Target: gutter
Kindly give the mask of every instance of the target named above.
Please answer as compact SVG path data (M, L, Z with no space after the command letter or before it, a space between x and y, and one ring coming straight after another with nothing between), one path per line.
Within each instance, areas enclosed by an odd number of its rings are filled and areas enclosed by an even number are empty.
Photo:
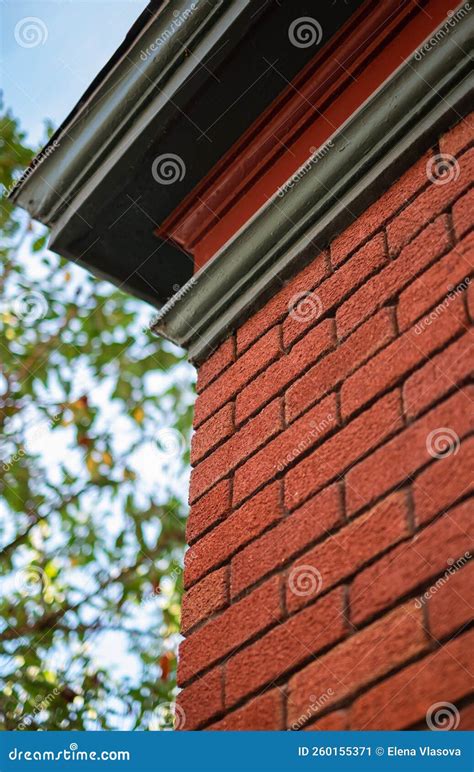
M133 126L133 138L139 138L144 120L151 122L150 103L156 104L156 93L163 94L172 73L185 58L186 48L203 36L225 9L234 17L247 7L251 0L235 0L224 5L224 0L189 0L185 6L173 0L166 7L157 11L86 102L82 106L69 124L54 139L58 148L48 158L47 172L44 166L41 174L34 173L41 164L20 179L10 195L11 200L23 207L36 219L51 227L69 206L72 200L111 154L117 155L117 146ZM183 77L189 76L198 63L188 61L188 66L184 68ZM182 25L185 35L179 32L179 24L186 14L186 23ZM173 88L161 100L166 101L172 98Z

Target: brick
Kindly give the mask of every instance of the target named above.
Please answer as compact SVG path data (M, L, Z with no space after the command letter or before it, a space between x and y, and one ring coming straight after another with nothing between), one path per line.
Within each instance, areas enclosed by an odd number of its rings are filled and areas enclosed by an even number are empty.
M467 293L467 302L468 312L471 322L474 323L474 282L471 281Z
M351 259L318 287L313 299L315 309L320 315L326 314L332 310L350 293L366 280L374 271L383 266L386 262L384 234L379 233L355 253ZM290 313L283 325L283 342L285 347L289 347L310 327L314 325L315 319L313 314L300 314Z
M273 689L253 699L249 702L239 709L227 715L221 720L207 727L208 730L232 731L261 731L280 730L284 729L283 720L283 694L281 690L277 689Z
M239 393L236 402L236 422L239 424L282 390L305 370L336 344L334 319L327 319L313 329L284 356L268 368Z
M273 577L250 594L224 611L216 618L194 632L181 643L178 664L178 682L183 685L202 670L228 654L258 633L278 622L282 616L280 596L280 577Z
M196 389L198 393L202 392L220 373L234 361L235 340L235 336L231 336L226 340L199 366L198 371L197 384Z
M446 510L462 497L474 491L474 438L463 439L458 453L435 461L423 472L418 476L413 486L413 494L416 524L421 525L432 520L438 513Z
M285 396L285 406L287 422L291 422L309 406L337 386L352 372L394 338L394 328L391 309L383 309L370 319L341 345L313 367L290 387Z
M393 432L400 428L402 423L399 392L395 391L387 395L359 417L352 421L348 425L287 473L285 480L285 503L289 509L294 509L308 497L342 474L348 467L379 444Z
M467 677L472 663L472 652L474 648L474 631L471 631L403 670L370 690L355 701L350 711L351 730L399 730L407 728L418 721L425 720L429 710L437 702L449 702L454 703L469 693L472 687L471 679Z
M474 731L474 702L464 707L460 712L460 722L458 728L459 731Z
M269 364L280 355L280 330L276 327L271 329L229 367L197 397L195 407L194 426L196 428L228 401L234 397L251 379L267 368Z
M236 470L234 477L233 502L235 506L249 496L252 492L273 479L279 473L283 471L302 455L324 439L338 424L336 397L332 394L300 418Z
M454 205L452 211L453 222L456 238L459 240L467 234L474 224L474 219L473 215L474 209L474 188L473 188L459 199Z
M423 228L425 224L436 216L453 203L458 196L469 186L473 176L473 151L469 150L458 159L460 171L458 177L445 184L430 183L428 188L422 193L393 220L387 225L387 235L390 254L395 254L415 236L417 232Z
M191 453L190 460L192 465L194 465L218 445L230 437L233 432L233 408L232 404L227 404L216 414L210 418L193 434L191 442Z
M373 204L354 221L341 235L334 239L331 245L331 261L334 266L340 265L358 246L379 229L416 193L427 184L426 169L426 163L432 153L427 153L406 172Z
M272 438L283 428L281 400L276 399L210 455L199 463L191 474L190 491L189 498L191 503L198 499L202 494L223 477L227 476L237 465Z
M417 279L400 295L397 314L400 330L405 330L437 304L442 308L448 307L454 298L467 287L466 280L473 271L474 259L474 232L460 243L447 255L426 271Z
M229 558L240 548L257 536L282 517L282 507L280 499L280 483L274 483L263 490L251 500L234 512L190 548L185 555L185 588L199 579L205 574L220 563Z
M474 585L474 562L470 553L466 552L462 559L464 567L456 569L455 565L451 566L453 573L447 576L443 575L444 583L439 590L435 585L427 603L428 609L429 629L434 639L439 640L468 624L472 621L472 589Z
M214 613L223 609L227 604L227 579L228 569L224 567L205 577L184 594L181 611L181 631L184 635L199 622L205 619Z
M472 113L460 121L448 132L441 137L439 143L441 153L450 154L456 156L472 141L474 133L474 128L473 124L474 118L474 114Z
M344 338L367 318L386 303L391 300L423 270L440 257L450 246L447 215L442 215L425 229L407 246L403 249L397 259L392 261L382 270L370 279L347 300L341 305L336 314L337 333L339 338Z
M439 399L447 394L461 382L473 373L474 330L470 329L464 335L428 361L425 365L414 373L405 383L403 389L404 413L410 418L414 418Z
M472 502L465 502L417 534L410 542L400 544L374 564L355 577L350 594L351 621L355 624L359 624L432 578L448 567L447 558L457 559L469 548L471 541L468 535L470 518L472 514Z
M341 389L341 408L343 417L348 417L376 396L394 385L418 365L423 364L437 349L446 344L467 327L467 320L462 298L457 298L448 308L429 324L422 327L415 325L373 357L345 381Z
M343 588L339 588L315 604L297 614L271 630L261 638L228 661L226 667L226 704L230 706L249 693L261 688L267 683L277 680L290 670L303 663L318 652L337 641L345 635L347 627L343 612L343 603L344 599Z
M413 476L416 471L431 462L436 451L436 434L431 434L446 427L461 438L467 434L474 423L474 415L472 409L473 387L469 386L457 393L437 407L432 410L376 451L368 458L363 460L349 471L346 478L346 500L347 514L351 515L395 486L399 485Z
M292 576L304 575L305 568L312 567L318 571L321 579L318 591L325 591L354 573L364 566L370 560L409 535L407 499L404 491L394 494L381 502L371 510L301 556L289 569L289 580L286 587L286 603L290 613L311 601L311 595L295 593L291 581Z
M329 694L329 698L325 703L325 707L343 700L425 649L427 641L421 609L417 609L412 602L397 609L372 625L341 643L292 677L289 682L288 711L288 723L293 724L306 711L311 701L311 695Z
M297 553L342 522L341 496L337 484L327 488L318 495L314 497L274 528L236 554L231 563L231 595L235 596L277 567L281 567Z
M348 712L345 710L338 710L340 711L335 711L304 727L305 731L343 731L349 729L349 721Z
M231 489L229 480L223 480L198 501L191 506L186 528L186 539L189 544L194 541L213 525L217 524L229 510L231 505Z
M191 730L195 729L223 710L223 675L222 668L218 667L213 670L179 693L177 698L179 725L178 729Z
M296 295L313 290L328 274L327 258L324 252L314 258L304 269L279 289L269 301L237 330L237 350L239 355L244 351L261 335L273 325L285 317L288 312L290 303Z

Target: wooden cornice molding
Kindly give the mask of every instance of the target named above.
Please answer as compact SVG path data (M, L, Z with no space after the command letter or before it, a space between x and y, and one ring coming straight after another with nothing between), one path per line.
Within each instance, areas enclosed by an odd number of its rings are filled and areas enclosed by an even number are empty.
M353 16L306 67L295 80L220 161L210 173L157 230L158 235L169 239L194 256L196 270L202 267L304 161L311 147L323 145L326 140L400 64L444 18L451 5L450 0L427 0L423 3L413 0L367 0ZM387 57L387 45L396 38L399 55L394 51ZM329 110L343 94L345 103L343 109Z

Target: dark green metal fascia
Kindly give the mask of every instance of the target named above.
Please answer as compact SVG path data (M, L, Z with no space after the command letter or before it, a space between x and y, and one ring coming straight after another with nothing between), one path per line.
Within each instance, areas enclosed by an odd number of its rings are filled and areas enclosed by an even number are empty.
M204 34L220 14L225 17L224 28L250 5L251 0L193 0L184 5L173 1L154 17L131 46L123 60L116 65L88 102L81 109L70 125L66 126L61 134L57 148L50 154L44 152L37 157L35 166L18 183L11 195L12 200L24 208L35 218L48 225L55 223L77 194L91 179L94 173L103 166L107 169L130 143L129 131L136 137L143 131L143 126L155 118L157 107L156 88L167 86L166 94L162 91L157 101L168 102L173 93L173 85L178 89L200 63L194 58L182 59L186 48ZM161 44L156 52L143 58L142 54L164 36L178 16L191 7L195 6L182 28L187 33L184 40L182 34L173 34ZM180 74L175 83L170 85L171 74L179 67ZM210 45L215 34L210 34Z
M329 150L280 198L277 192L254 216L248 224L161 309L153 322L153 330L189 350L191 360L198 362L205 358L235 325L242 322L282 278L300 269L307 257L307 246L322 248L376 199L434 142L441 132L465 115L472 107L471 55L473 34L473 13L457 23L435 47L419 58L415 54L400 66L393 75L328 141Z

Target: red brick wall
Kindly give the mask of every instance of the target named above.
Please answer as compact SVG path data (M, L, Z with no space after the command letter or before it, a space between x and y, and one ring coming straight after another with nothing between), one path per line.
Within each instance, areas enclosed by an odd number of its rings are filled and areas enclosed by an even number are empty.
M183 641L179 660L180 714L185 716L184 728L237 729L395 729L426 726L426 714L436 702L452 702L462 718L458 728L473 728L473 709L469 702L468 660L474 647L469 624L468 586L473 584L473 564L469 560L474 460L472 363L473 353L474 282L466 281L473 273L474 253L471 131L466 120L450 131L354 223L229 337L199 369L192 457L191 501L182 616ZM429 177L430 159L440 153L451 156L448 176Z

